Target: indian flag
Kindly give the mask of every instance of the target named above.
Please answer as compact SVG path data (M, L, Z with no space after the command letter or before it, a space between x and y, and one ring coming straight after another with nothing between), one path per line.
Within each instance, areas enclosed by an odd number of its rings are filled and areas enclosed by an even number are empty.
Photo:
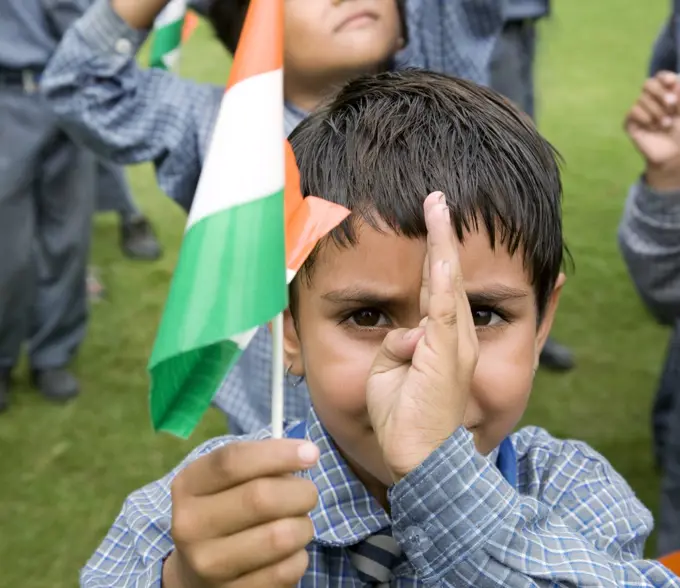
M154 23L150 59L151 67L174 71L178 66L187 6L187 0L171 0L156 19Z
M220 383L259 328L287 307L287 284L318 240L350 214L346 209L314 197L302 198L294 156L284 137L283 102L283 0L252 0L249 8L209 150L186 227L183 243L149 365L151 376L151 412L154 428L187 438L206 411Z

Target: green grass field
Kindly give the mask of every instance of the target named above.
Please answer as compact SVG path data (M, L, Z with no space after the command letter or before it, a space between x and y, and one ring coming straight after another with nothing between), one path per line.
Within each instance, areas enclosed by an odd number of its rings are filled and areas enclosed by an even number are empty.
M621 121L642 83L651 44L668 6L665 2L572 1L558 3L555 16L542 29L540 65L540 127L565 156L565 216L568 241L577 265L570 277L555 329L557 337L575 349L580 366L568 375L540 374L525 422L547 427L555 435L582 438L606 455L653 510L657 504L658 480L651 458L648 414L668 335L651 321L637 300L617 250L616 230L628 186L640 170L641 163L622 133ZM96 221L93 257L109 290L108 300L94 306L88 338L75 367L82 381L83 397L67 407L50 406L26 385L26 370L21 370L11 412L0 417L0 587L61 588L76 586L78 571L104 535L128 493L163 474L201 440L224 432L224 419L212 412L189 442L152 434L148 416L146 365L182 234L184 214L157 190L150 166L129 169L136 196L155 224L167 254L159 263L147 264L124 260L118 248L117 220L112 216L102 216ZM185 52L184 75L203 81L225 82L228 61L206 28L201 27Z

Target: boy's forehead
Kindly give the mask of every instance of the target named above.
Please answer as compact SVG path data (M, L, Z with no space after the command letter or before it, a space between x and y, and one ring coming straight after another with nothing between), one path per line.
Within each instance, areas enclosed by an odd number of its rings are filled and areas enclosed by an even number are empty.
M403 296L419 292L427 247L425 239L409 238L397 234L385 226L376 229L360 222L356 228L356 240L354 244L340 246L328 240L318 253L311 278L311 288L321 296L330 291L346 290L358 287L368 287L383 295ZM533 295L533 287L529 275L524 266L521 249L511 256L504 246L492 247L487 233L482 231L465 234L463 243L458 246L460 263L466 288L470 290L483 290L485 286L501 284L516 290L523 290L528 295Z

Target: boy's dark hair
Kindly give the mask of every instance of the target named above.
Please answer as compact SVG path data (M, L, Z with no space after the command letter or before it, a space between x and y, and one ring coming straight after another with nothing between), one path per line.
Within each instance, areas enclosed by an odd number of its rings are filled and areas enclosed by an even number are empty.
M349 83L297 127L289 137L300 169L302 194L319 196L348 208L354 213L329 236L339 247L356 243L356 223L359 219L378 229L378 220L405 237L420 238L427 236L422 203L428 193L439 190L445 193L459 240L467 230L487 229L492 247L504 245L511 254L520 251L534 287L540 319L560 271L563 257L561 206L562 189L556 150L538 133L531 120L501 95L470 82L422 70L406 70L362 77ZM315 258L312 254L304 266L299 277L310 279Z
M234 55L245 19L250 0L212 0L209 7L206 15L214 30L216 35L223 45ZM396 0L399 11L402 29L402 35L406 43L408 39L405 11L405 0Z

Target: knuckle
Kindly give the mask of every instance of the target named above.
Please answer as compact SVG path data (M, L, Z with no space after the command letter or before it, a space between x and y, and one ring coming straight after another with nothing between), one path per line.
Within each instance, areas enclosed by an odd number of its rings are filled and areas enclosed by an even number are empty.
M294 519L290 518L276 521L269 525L266 532L267 534L266 541L270 549L274 553L289 553L306 545L306 524L300 519Z
M201 578L215 578L220 575L221 565L221 557L219 552L204 548L196 548L189 550L184 550L183 554L191 569Z
M457 325L458 321L458 316L456 311L454 307L454 309L443 309L441 313L439 314L438 319L441 323L448 327L453 327Z
M271 511L275 497L272 496L272 485L269 479L263 478L253 480L247 484L244 494L244 507L247 512L253 512L259 515L266 515Z
M292 586L296 585L305 573L309 564L309 556L306 550L300 550L286 560L274 566L272 570L272 580L275 585Z
M237 443L224 446L211 454L216 461L217 468L222 472L229 473L235 469L238 457L242 450L241 444Z
M173 503L173 509L171 527L171 534L175 543L179 545L183 545L191 542L197 537L196 520L190 508L180 503Z
M300 482L299 487L300 487L299 491L301 503L301 508L305 514L307 513L315 508L318 502L318 490L315 484L311 480L303 479L299 479Z

